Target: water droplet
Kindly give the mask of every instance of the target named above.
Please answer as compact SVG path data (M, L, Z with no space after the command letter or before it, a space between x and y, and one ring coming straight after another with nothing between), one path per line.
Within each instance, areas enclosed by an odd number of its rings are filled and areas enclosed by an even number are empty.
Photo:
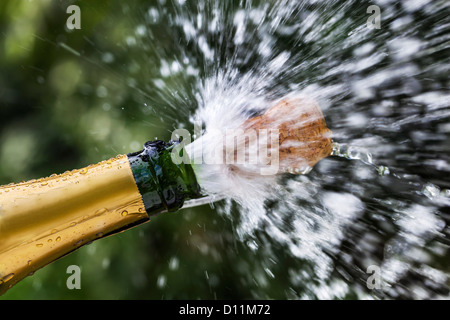
M48 243L51 243L52 241L51 237L50 239L47 240Z
M32 262L32 260L28 260L27 264L29 265L27 266L31 266Z
M268 267L264 268L265 272L272 278L275 278L275 276L272 271L268 268L266 268Z
M88 172L87 168L82 168L84 169L80 170L80 174L84 175L85 174Z
M98 210L94 213L97 215L101 215L107 212L108 210L106 208L102 208Z
M165 287L167 280L165 275L160 275L157 280L157 285L160 289L161 288Z
M61 237L59 236L54 240L58 242L61 240Z
M121 215L124 217L128 215L128 211L127 210L123 210L125 211L122 211Z
M256 251L258 248L259 247L256 241L252 240L254 241L248 241L247 244L251 250Z
M384 166L379 166L377 169L378 172L380 176L384 176L389 174L390 172L388 167Z
M7 282L10 280L14 277L14 273L11 273L7 275L2 278L2 281L6 283Z
M432 199L436 197L440 194L440 188L435 185L431 183L429 183L425 185L422 191L424 195L428 197L430 199Z
M169 269L172 270L177 270L179 266L179 259L176 257L172 257L169 263Z
M446 197L450 198L450 189L444 189L441 191L441 195L444 197Z
M37 244L36 243L36 247L43 247L43 244L41 243Z

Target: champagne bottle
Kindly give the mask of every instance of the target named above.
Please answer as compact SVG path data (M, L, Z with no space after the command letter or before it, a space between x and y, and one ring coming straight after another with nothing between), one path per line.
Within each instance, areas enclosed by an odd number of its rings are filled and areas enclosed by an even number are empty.
M177 142L152 141L145 144L142 151L126 155L121 155L88 167L41 179L0 187L0 295L5 292L19 281L46 265L71 252L93 241L125 230L148 221L151 216L161 212L179 210L186 199L198 199L202 196L195 174L190 164L172 162L171 153Z

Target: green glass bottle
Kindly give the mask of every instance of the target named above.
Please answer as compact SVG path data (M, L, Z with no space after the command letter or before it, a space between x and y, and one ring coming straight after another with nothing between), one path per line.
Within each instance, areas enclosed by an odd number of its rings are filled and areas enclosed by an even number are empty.
M157 140L148 142L144 145L144 150L134 153L128 155L128 157L135 181L143 200L146 210L149 215L153 215L163 211L176 211L182 207L185 199L195 199L202 196L195 174L191 165L183 163L177 164L172 160L171 153L175 151L176 142L165 143L164 141Z

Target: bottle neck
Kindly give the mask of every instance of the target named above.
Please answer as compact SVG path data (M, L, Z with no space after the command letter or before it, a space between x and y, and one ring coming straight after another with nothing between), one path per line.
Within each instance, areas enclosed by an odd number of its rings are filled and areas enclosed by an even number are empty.
M95 165L42 179L0 187L0 295L29 274L92 241L126 230L149 220L149 216L165 211L176 211L182 207L185 199L193 199L202 197L191 164L176 164L172 161L171 153L176 143L165 143L161 141L146 142L143 150L127 156L122 155Z
M173 162L172 153L176 151L175 147L178 143L173 141L166 143L163 141L157 140L145 143L143 151L127 154L135 181L144 203L146 211L149 215L154 215L163 211L171 212L176 211L182 207L186 199L194 199L202 197L199 186L197 182L195 174L190 164Z

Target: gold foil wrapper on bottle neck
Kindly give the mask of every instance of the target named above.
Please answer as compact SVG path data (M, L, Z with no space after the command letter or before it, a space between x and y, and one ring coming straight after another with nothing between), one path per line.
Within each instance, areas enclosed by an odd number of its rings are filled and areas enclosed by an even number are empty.
M22 279L38 269L92 241L124 230L148 220L148 216L133 176L127 156L123 155L82 169L51 176L47 178L0 187L0 294Z

